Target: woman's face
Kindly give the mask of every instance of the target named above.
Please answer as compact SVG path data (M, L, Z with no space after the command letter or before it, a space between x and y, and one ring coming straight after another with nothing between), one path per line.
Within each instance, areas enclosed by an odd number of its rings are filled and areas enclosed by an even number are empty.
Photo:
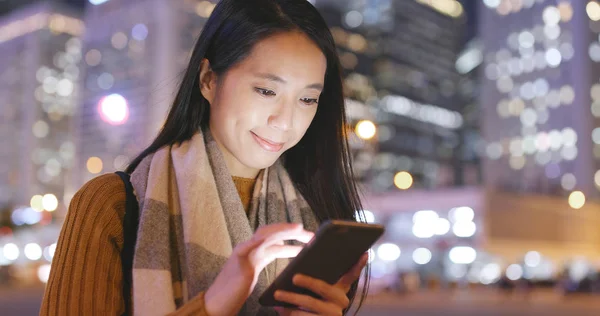
M256 44L247 58L230 69L218 80L205 62L202 67L200 77L202 95L210 102L210 129L223 154L230 172L234 176L254 178L261 169L271 166L284 152L298 143L306 132L316 113L320 94L323 88L326 69L326 58L319 48L304 34L297 32L289 32L272 36Z

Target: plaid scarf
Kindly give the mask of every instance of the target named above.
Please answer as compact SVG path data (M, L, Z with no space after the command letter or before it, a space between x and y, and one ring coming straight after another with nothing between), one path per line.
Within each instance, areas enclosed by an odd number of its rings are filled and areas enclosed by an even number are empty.
M181 144L165 147L144 159L132 174L131 179L140 207L140 220L133 269L133 303L135 315L164 315L176 310L199 293L208 289L237 245L249 240L258 227L279 222L303 223L305 229L314 231L319 227L316 218L306 202L295 188L282 164L278 162L258 175L249 212L245 212L234 184L217 144L208 131L196 133L192 139ZM274 310L260 306L257 299L288 263L288 259L278 259L266 267L259 276L258 282L239 315L276 315Z

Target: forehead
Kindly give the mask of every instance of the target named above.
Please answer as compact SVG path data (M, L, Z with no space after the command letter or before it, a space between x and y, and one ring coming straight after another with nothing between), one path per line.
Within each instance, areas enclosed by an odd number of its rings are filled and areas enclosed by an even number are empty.
M323 83L327 65L326 58L318 46L310 39L305 35L299 32L288 32L275 35L261 41L256 44L247 58L239 64L239 70L254 73L267 73L279 76L287 81L296 82Z

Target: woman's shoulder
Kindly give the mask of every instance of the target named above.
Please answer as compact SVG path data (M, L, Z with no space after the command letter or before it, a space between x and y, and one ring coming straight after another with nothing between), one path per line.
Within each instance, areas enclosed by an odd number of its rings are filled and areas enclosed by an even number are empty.
M125 203L126 197L125 186L119 175L115 173L108 173L96 177L90 180L83 185L75 195L75 197L89 197L94 205L103 204Z
M70 203L66 221L70 220L81 225L90 224L96 228L101 228L108 229L114 233L119 234L122 229L122 222L126 208L126 197L125 186L119 175L112 173L107 173L99 176L90 180L81 187L74 196Z

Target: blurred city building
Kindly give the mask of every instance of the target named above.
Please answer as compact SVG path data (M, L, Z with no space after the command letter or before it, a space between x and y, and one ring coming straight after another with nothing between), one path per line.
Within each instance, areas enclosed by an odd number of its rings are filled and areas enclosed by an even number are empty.
M84 39L85 76L83 82L85 92L79 120L76 124L78 167L79 173L72 179L69 186L73 193L84 183L99 174L124 169L129 161L150 143L161 127L173 98L180 76L188 62L191 51L204 23L214 7L213 3L206 1L177 0L173 1L147 0L113 0L109 1L97 1L86 8L84 22L94 32L87 32Z
M463 6L456 0L445 1L351 1L317 0L316 4L329 24L339 49L344 72L346 92L349 98L368 105L375 114L377 155L372 157L368 187L377 191L398 190L398 181L402 190L409 187L430 189L450 186L475 185L480 181L477 155L475 149L478 139L478 131L466 126L463 114L473 102L473 78L457 71L455 63L463 48L466 27ZM406 172L399 177L394 176L399 172Z
M367 220L386 224L387 231L380 244L374 247L373 268L374 282L394 280L395 274L410 271L418 271L424 279L442 279L455 281L467 278L480 282L480 269L494 259L479 249L483 238L485 194L478 186L482 182L479 158L480 137L479 132L478 79L483 57L481 43L468 28L464 7L457 1L349 1L317 0L316 4L329 24L339 49L347 96L356 103L365 105L375 117L376 134L363 138L361 132L370 130L365 122L359 119L352 120L357 135L376 146L375 156L365 155L360 147L354 147L355 152L372 159L355 159L359 164L365 161L370 163L364 182L365 194L364 204ZM467 267L474 264L479 268L469 271Z
M66 207L63 202L65 181L74 166L75 148L73 132L70 127L78 108L80 95L79 82L81 75L82 44L80 38L84 31L84 25L77 12L57 2L45 2L20 8L5 15L0 22L0 94L4 98L0 104L0 191L0 262L0 266L13 262L35 262L43 256L50 258L49 246L55 242L61 223L52 225L54 211L64 211ZM16 2L3 3L3 9Z
M592 200L598 197L600 150L600 131L597 127L600 110L600 83L598 79L600 55L598 36L600 29L600 6L597 1L485 0L479 3L479 37L484 46L481 88L482 134L486 141L484 167L486 193L486 248L505 257L514 257L516 253L531 251L550 257L558 263L581 256L593 261L600 259L600 235L597 228L600 223L600 205Z
M555 195L564 195L578 189L588 196L599 196L596 182L600 185L600 173L596 176L600 155L600 130L594 130L600 111L600 103L594 103L600 96L600 85L597 74L600 57L600 45L598 41L599 23L593 20L600 9L596 1L538 1L530 0L515 2L486 0L481 3L481 22L480 35L485 48L484 78L482 85L483 133L487 142L485 169L486 184L491 188L507 191L531 192Z

